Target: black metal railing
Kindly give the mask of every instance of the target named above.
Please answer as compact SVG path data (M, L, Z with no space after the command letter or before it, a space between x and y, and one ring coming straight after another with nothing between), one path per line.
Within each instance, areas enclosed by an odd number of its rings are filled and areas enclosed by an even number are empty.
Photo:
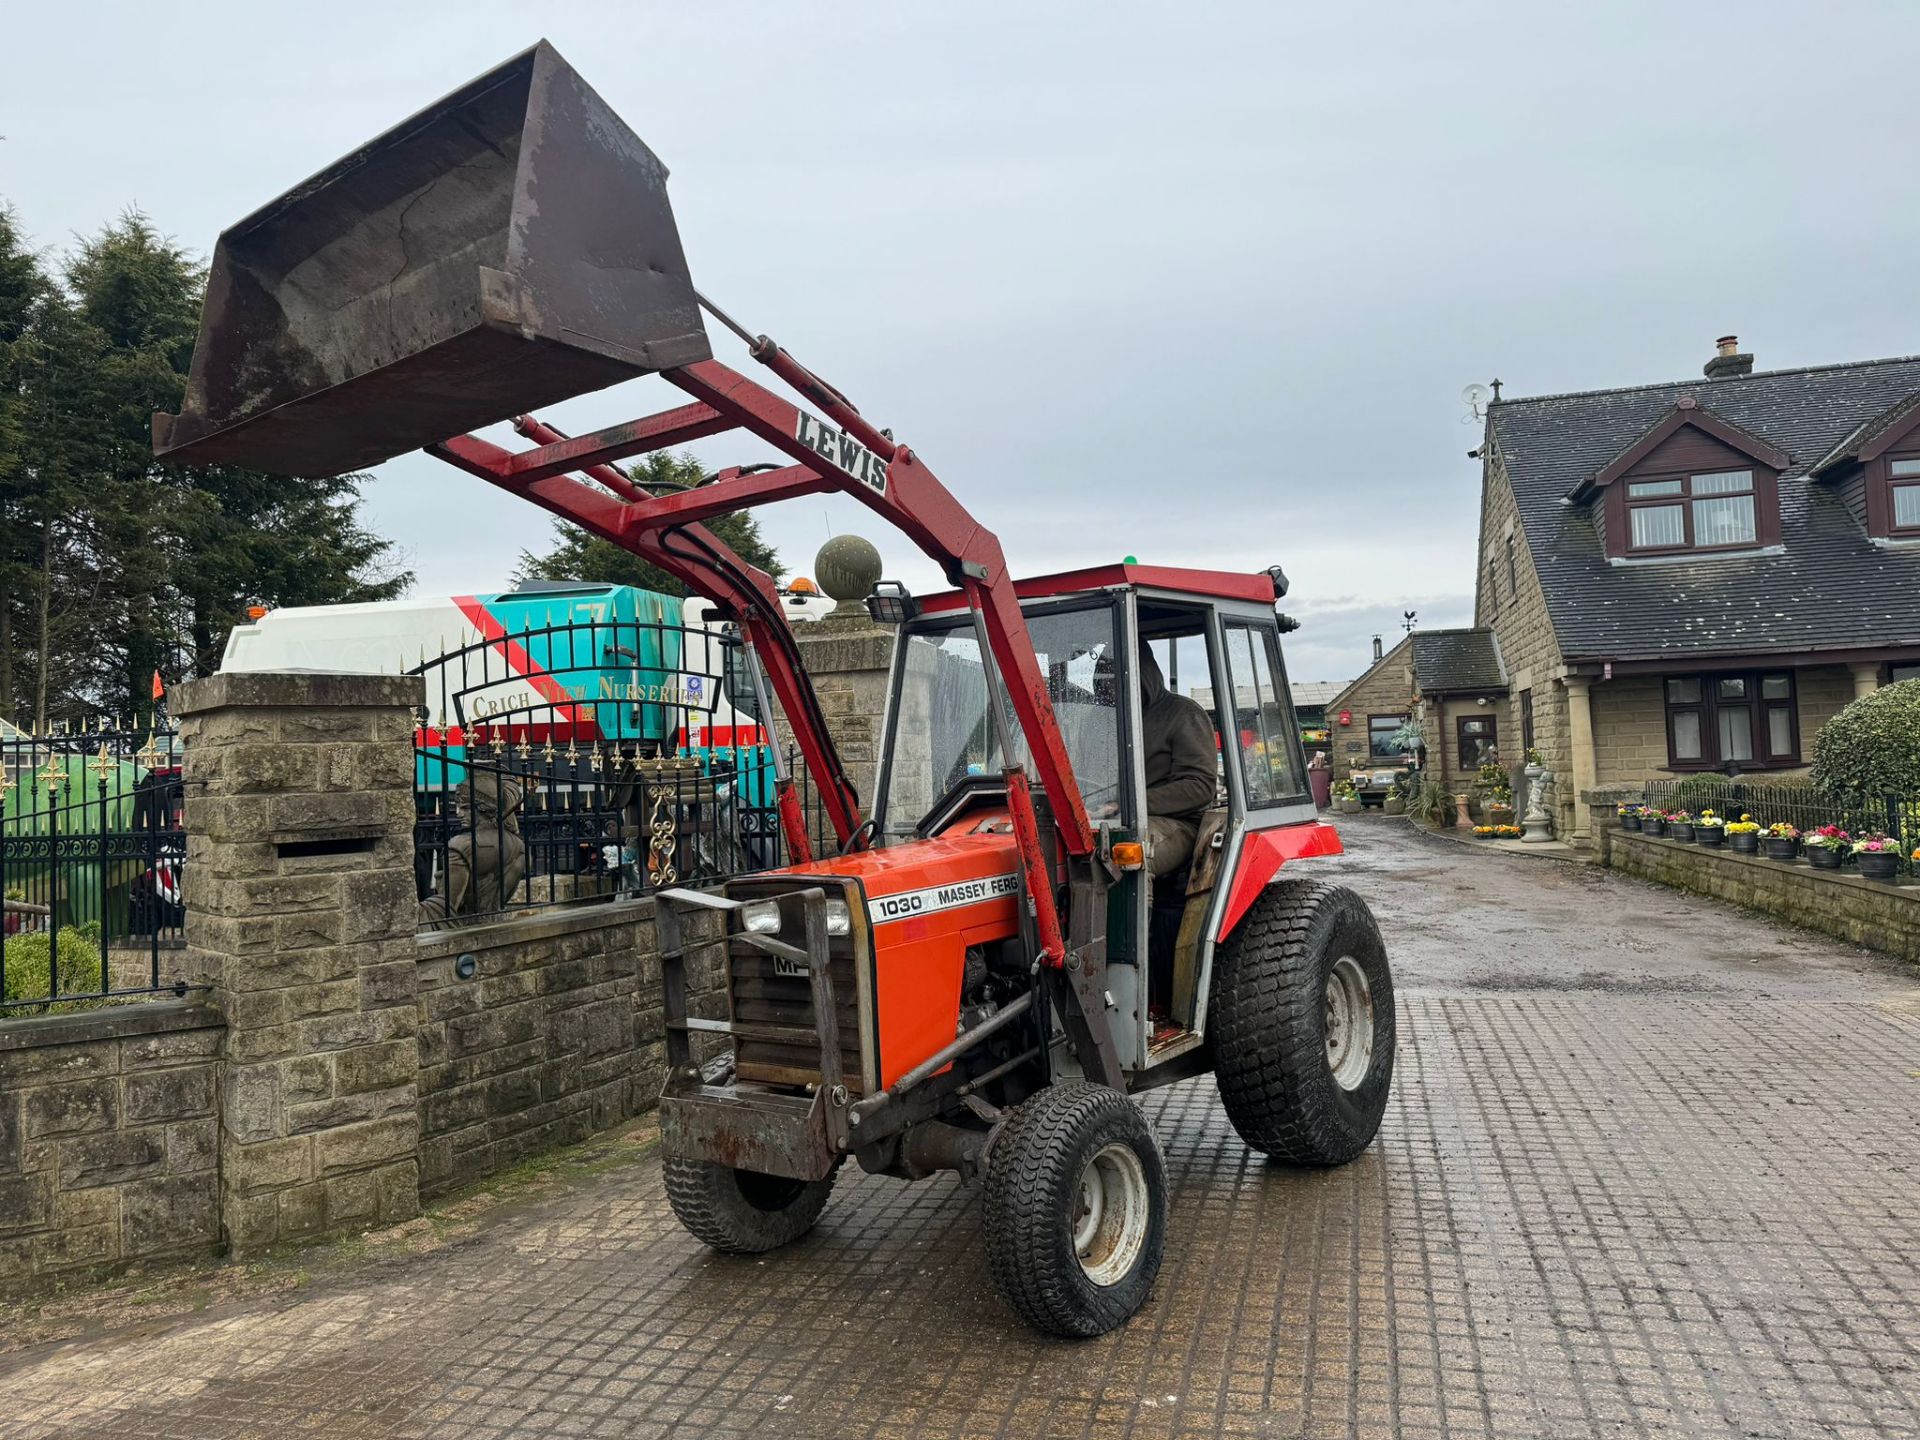
M0 1016L42 1012L53 1004L168 991L185 993L165 972L183 943L187 897L178 741L165 720L147 727L96 717L56 724L37 734L0 726L0 947Z
M1788 823L1805 834L1835 825L1856 839L1882 833L1902 841L1901 855L1909 856L1920 843L1920 799L1894 796L1836 799L1811 786L1755 784L1740 779L1715 776L1695 776L1679 780L1648 782L1643 791L1643 805L1665 812L1684 810L1695 817L1707 809L1730 821L1748 815L1759 824Z
M763 694L742 641L727 629L622 618L592 618L482 640L447 652L415 669L427 679L428 697L416 736L416 881L423 924L436 926L526 908L701 884L775 867L788 860L777 809L777 776L796 771L791 746L776 766L773 733L760 719ZM796 788L813 831L812 787L798 774Z

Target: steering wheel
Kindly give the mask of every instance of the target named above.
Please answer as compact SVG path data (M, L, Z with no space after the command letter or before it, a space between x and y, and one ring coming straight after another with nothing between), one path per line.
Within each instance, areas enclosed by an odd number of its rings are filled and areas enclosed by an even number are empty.
M838 853L843 857L871 849L873 840L877 832L877 822L871 817L861 823L847 838L840 848Z
M1122 782L1117 780L1088 791L1083 791L1081 797L1083 807L1090 819L1104 818L1096 814L1098 797L1110 794L1117 795Z

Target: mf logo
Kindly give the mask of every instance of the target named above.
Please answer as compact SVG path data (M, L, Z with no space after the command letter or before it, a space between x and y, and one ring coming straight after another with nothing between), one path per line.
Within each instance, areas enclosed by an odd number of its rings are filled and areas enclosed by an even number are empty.
M886 494L888 476L887 463L844 431L801 411L796 426L796 439L825 459L878 493Z

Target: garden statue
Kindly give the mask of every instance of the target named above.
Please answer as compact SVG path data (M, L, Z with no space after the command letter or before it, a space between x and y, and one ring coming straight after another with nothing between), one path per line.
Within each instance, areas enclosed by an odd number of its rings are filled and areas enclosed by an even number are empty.
M525 796L519 784L496 771L473 769L461 793L461 813L466 827L446 844L443 886L421 902L421 922L431 924L462 916L491 914L503 909L507 898L517 891L526 875L526 846L519 829L518 815Z
M1526 809L1523 819L1522 843L1540 843L1552 840L1552 808L1554 797L1554 780L1551 772L1536 764L1529 764L1526 771L1530 780Z

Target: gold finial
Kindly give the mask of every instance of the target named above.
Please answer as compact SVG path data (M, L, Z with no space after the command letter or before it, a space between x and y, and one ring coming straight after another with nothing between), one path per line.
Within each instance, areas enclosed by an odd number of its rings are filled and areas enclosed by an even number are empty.
M525 760L531 757L532 749L529 739L524 737L515 747L515 754L520 760Z
M67 779L66 773L60 762L60 756L50 752L45 764L37 773L42 785L50 792L58 789Z
M552 744L550 735L540 752L543 760L550 766L558 753Z
M87 763L93 770L100 784L104 786L108 777L117 767L117 762L109 754L108 745L103 741L100 746L97 755Z
M12 770L0 764L0 806L4 805L8 797L17 786Z
M604 762L602 748L597 743L588 751L588 764L590 772L597 774L601 771Z
M497 758L504 754L506 747L506 740L497 726L489 726L487 746L493 756Z
M136 761L149 771L157 770L161 757L161 752L158 746L155 732L150 730L147 739L135 756Z

